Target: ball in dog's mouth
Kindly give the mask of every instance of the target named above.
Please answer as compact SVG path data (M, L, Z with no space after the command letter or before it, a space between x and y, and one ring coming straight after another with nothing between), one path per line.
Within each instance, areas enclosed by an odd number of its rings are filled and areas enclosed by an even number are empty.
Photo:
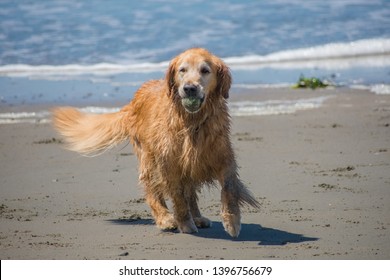
M186 97L181 99L182 104L187 111L191 113L193 113L197 112L200 108L203 102L203 98L195 97Z

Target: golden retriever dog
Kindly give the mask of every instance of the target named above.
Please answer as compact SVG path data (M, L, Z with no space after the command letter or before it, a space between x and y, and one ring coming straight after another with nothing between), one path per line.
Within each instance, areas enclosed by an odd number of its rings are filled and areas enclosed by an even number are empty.
M211 221L201 215L198 205L198 195L202 185L214 185L218 181L221 186L221 216L225 230L234 238L240 234L241 223L240 206L245 203L257 208L259 204L240 180L237 171L237 166L230 138L230 119L227 103L231 81L230 71L223 61L206 50L199 48L194 48L181 53L171 61L164 80L154 80L144 83L135 94L134 99L117 113L99 115L82 113L74 108L58 108L53 110L53 124L64 137L69 149L84 154L94 154L102 152L125 140L130 140L139 161L139 178L145 189L145 198L151 209L152 214L158 227L165 230L179 229L183 233L196 233L199 228L211 227ZM173 207L173 215L168 208L165 199L171 199Z

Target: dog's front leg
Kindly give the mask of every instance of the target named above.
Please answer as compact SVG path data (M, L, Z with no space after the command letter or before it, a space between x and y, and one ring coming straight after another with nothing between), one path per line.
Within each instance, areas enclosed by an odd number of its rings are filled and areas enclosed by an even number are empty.
M177 225L175 220L173 216L169 211L164 199L162 195L158 195L158 194L150 190L150 188L146 188L146 193L145 197L147 202L152 210L152 214L158 227L164 230L169 230L176 229Z
M185 192L183 189L179 189L179 190L172 194L172 199L174 212L174 216L178 226L180 232L185 233L194 233L198 232L198 231L191 213L190 206L187 196L186 197Z
M212 222L207 218L202 216L198 206L198 197L196 189L196 187L191 187L188 199L192 216L197 227L198 228L208 228L212 226Z
M221 196L222 207L221 211L221 215L224 228L228 232L230 236L234 237L238 237L241 228L241 224L240 205L239 206L240 198L240 189L242 185L236 174L226 176L223 180L219 180L222 187Z

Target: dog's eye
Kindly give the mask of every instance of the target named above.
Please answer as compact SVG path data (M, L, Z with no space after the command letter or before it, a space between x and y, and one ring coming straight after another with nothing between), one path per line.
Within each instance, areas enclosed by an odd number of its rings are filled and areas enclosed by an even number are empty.
M179 68L179 72L184 73L188 70L184 67L180 67L182 68Z
M204 74L209 74L210 73L210 69L206 67L202 67L201 69L201 73Z

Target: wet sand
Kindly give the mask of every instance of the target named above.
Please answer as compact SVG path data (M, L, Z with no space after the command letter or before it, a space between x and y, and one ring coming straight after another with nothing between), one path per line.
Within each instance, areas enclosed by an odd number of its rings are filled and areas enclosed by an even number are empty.
M0 259L7 259L390 259L390 95L376 95L367 91L343 89L324 90L261 89L233 95L232 100L255 100L307 98L318 96L330 96L321 108L282 115L233 117L232 139L240 168L240 175L261 203L261 209L243 208L241 236L234 240L224 232L220 219L219 189L204 189L199 199L202 213L213 221L213 227L192 235L161 231L155 226L143 197L142 186L138 184L137 161L130 145L123 144L101 156L93 158L83 157L63 149L62 141L49 124L0 124Z

